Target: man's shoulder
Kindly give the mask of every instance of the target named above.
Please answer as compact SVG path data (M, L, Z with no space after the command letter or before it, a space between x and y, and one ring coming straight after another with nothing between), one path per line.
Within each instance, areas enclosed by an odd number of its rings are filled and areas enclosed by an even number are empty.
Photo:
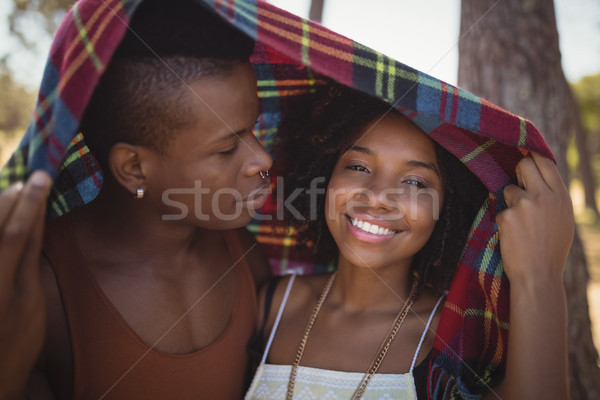
M265 284L272 276L272 271L269 262L253 234L244 228L235 229L235 233L239 240L245 258L249 266L257 288L259 288Z

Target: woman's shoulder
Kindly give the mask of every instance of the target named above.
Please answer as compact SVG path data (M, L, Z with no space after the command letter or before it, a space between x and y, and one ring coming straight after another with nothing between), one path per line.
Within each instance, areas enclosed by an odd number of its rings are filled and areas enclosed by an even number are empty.
M261 320L266 317L265 331L270 331L275 322L279 309L283 307L287 315L294 315L298 313L303 313L307 308L311 310L321 293L324 286L331 274L308 275L294 275L290 274L276 278L262 287L259 294L259 303L261 316L258 318Z
M278 283L273 296L273 303L279 305L284 301L285 294L289 287L290 287L285 306L286 310L292 311L299 308L304 308L307 303L312 305L319 297L326 282L332 274L320 274L318 275L288 275L281 278ZM294 282L290 284L293 276Z
M423 347L428 350L420 355L419 361L428 353L433 345L434 339L444 306L445 294L428 288L425 288L413 305L411 312L407 317L406 325L406 329L410 332L409 336L416 340L421 338L424 340Z
M435 309L437 314L439 314L441 310L446 297L446 292L440 292L431 288L426 287L423 291L419 296L417 300L413 306L413 311L418 314L431 314Z
M308 275L296 275L289 293L288 304L286 308L289 307L292 309L299 307L303 308L308 303L312 306L319 298L327 281L331 277L331 273L326 274ZM291 277L291 275L282 280L278 288L279 292L278 294L283 298Z

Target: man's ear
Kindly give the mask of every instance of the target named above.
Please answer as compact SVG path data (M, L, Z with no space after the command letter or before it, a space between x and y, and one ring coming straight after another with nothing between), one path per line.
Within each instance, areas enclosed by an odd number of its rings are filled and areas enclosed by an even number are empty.
M134 196L139 188L146 189L147 177L146 177L148 166L149 149L142 146L119 142L114 145L109 152L108 163L113 176L117 182L127 190Z

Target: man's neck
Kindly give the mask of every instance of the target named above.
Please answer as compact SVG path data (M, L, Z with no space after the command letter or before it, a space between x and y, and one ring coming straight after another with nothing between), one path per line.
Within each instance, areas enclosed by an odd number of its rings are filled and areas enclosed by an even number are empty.
M102 265L114 265L127 264L131 267L139 266L152 267L175 266L186 261L193 253L197 254L199 246L209 250L222 241L222 236L216 231L205 230L176 221L163 221L161 215L144 204L144 199L135 200L124 191L112 190L109 196L106 189L91 203L73 213L75 235L87 261Z

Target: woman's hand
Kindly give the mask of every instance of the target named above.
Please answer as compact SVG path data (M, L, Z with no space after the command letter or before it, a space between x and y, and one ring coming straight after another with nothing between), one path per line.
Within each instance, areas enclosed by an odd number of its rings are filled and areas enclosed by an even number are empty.
M35 172L25 185L17 184L0 193L0 399L18 398L23 393L27 380L42 347L46 328L46 310L39 270L39 259L42 246L46 204L52 180L45 172Z
M511 283L511 286L537 279L542 275L558 279L562 282L562 276L567 256L574 236L574 222L572 205L569 193L560 176L557 167L552 161L533 152L531 157L525 158L518 163L516 170L519 186L510 185L505 188L504 193L508 208L497 216L497 220L500 236L500 245L504 269Z
M492 394L508 399L551 399L564 400L569 398L567 343L567 308L562 276L574 233L574 222L572 204L567 190L554 163L550 160L534 153L532 157L521 160L516 169L519 186L511 185L505 188L504 193L508 208L497 216L500 238L500 246L504 269L510 281L510 321L505 378L501 385L484 398L495 398Z

